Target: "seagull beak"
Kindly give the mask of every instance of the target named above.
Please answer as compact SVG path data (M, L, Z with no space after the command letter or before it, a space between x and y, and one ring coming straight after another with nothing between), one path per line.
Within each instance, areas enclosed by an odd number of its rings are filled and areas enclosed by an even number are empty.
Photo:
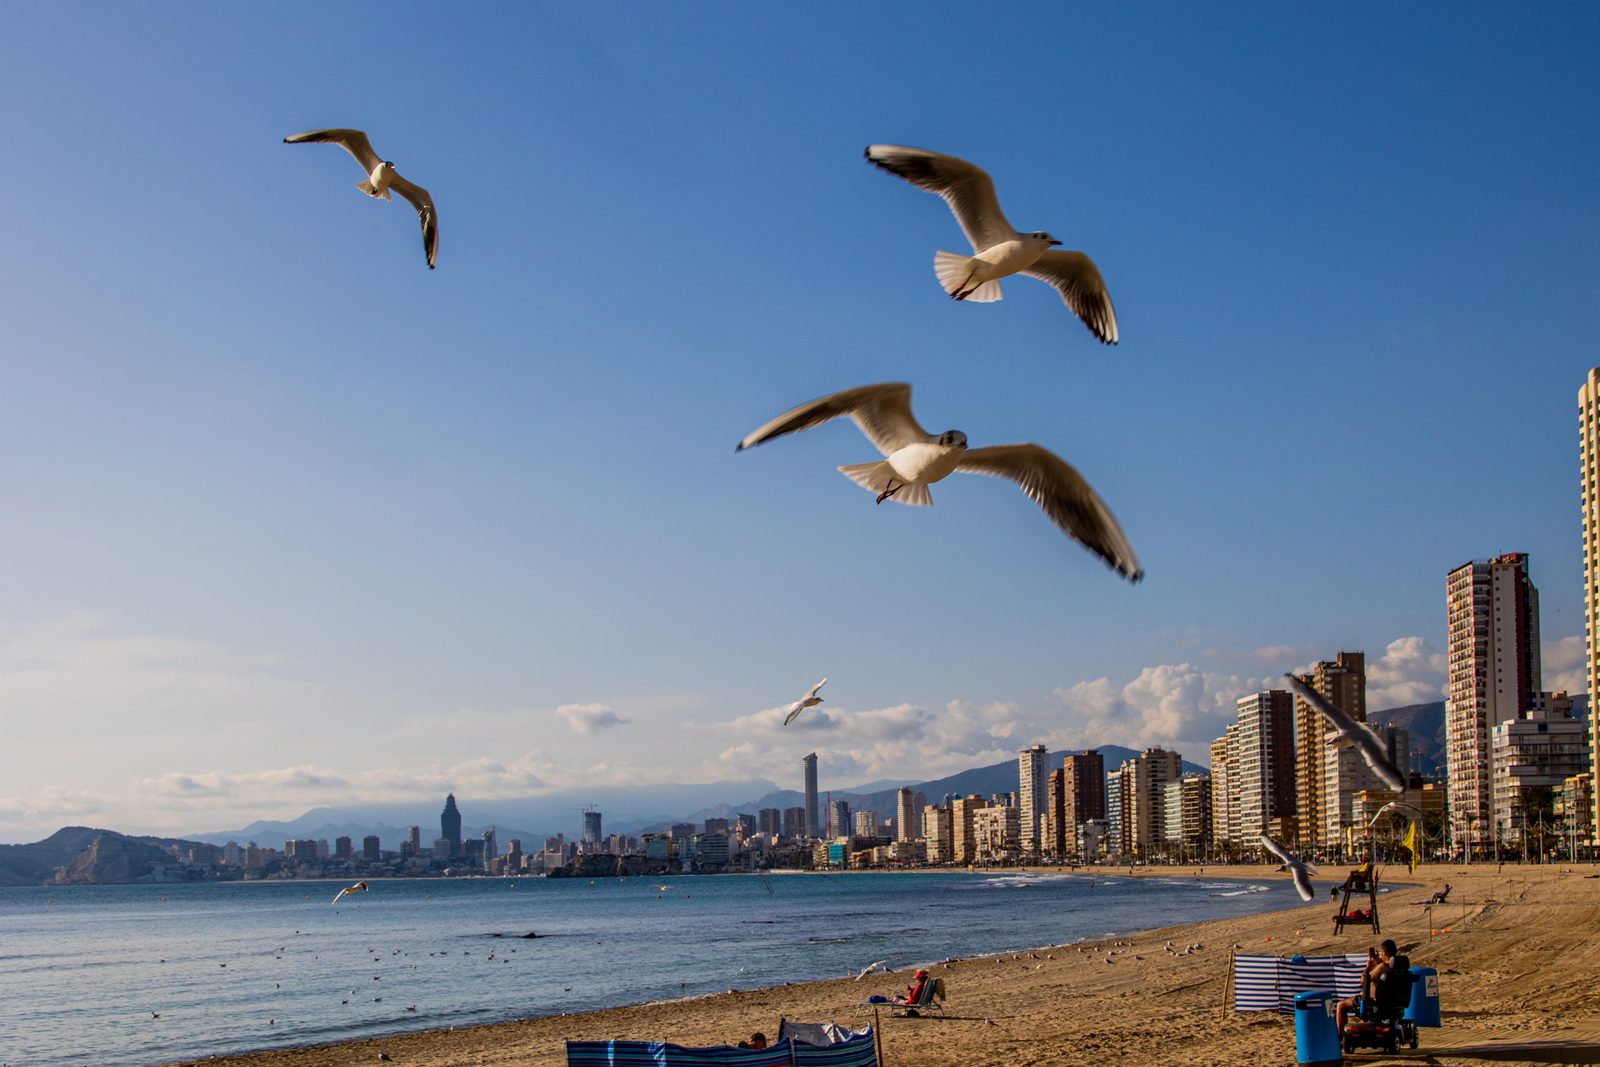
M1060 246L1063 242L1053 239L1049 242L1051 246Z

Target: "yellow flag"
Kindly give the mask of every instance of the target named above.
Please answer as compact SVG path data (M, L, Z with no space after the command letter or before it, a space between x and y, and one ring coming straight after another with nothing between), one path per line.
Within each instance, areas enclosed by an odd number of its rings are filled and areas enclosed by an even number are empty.
M1405 847L1410 851L1410 869L1414 874L1419 862L1419 850L1417 839L1418 820L1413 820L1401 843Z

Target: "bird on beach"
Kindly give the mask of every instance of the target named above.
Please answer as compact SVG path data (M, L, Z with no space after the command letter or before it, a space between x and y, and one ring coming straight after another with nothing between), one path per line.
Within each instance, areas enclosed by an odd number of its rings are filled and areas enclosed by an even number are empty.
M1389 789L1403 792L1407 785L1406 777L1390 758L1383 742L1367 723L1358 722L1334 705L1292 673L1286 673L1285 677L1294 692L1333 726L1333 742L1340 748L1354 747L1367 764Z
M358 189L371 198L392 201L391 191L397 192L415 207L421 224L426 260L430 270L436 267L439 239L437 214L432 198L426 189L411 182L399 175L393 162L381 159L373 149L367 136L363 131L345 128L332 128L297 134L284 138L284 143L332 143L344 148L358 161L367 175L366 179L355 184Z
M804 697L789 706L782 724L786 726L792 722L807 708L822 703L823 699L818 696L818 692L828 680L826 675L810 689Z
M1310 882L1310 873L1316 873L1316 867L1297 859L1281 844L1264 832L1259 839L1262 847L1283 862L1277 871L1291 871L1296 889L1303 901L1311 901L1314 895Z
M1077 470L1053 453L1035 444L1008 444L969 449L965 433L952 429L936 437L923 430L911 411L911 386L906 383L883 383L849 389L808 402L785 412L748 434L737 446L736 452L848 415L884 456L883 461L840 466L838 470L875 495L879 505L888 498L910 506L932 506L929 486L956 471L1002 477L1014 481L1042 508L1055 525L1129 580L1137 583L1144 574L1130 543L1106 505Z
M855 974L855 980L858 981L877 970L886 966L888 960L881 960L869 964L862 969L859 974Z
M342 888L333 899L332 903L338 903L344 896L360 892L366 892L370 890L365 880L357 882L350 886Z
M974 255L965 256L945 251L936 252L934 267L938 280L952 299L991 302L1003 299L999 279L1019 273L1038 279L1055 288L1066 304L1102 343L1116 344L1120 337L1114 309L1102 275L1092 260L1083 252L1054 250L1063 243L1044 231L1019 232L1007 221L999 205L991 176L977 165L956 157L909 146L874 144L865 149L865 158L876 166L944 199L972 245Z

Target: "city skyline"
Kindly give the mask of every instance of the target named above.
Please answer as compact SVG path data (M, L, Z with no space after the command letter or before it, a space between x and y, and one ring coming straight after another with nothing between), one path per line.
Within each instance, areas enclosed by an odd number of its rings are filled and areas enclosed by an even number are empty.
M349 802L508 797L611 783L789 779L804 753L819 752L822 790L1015 759L1018 747L1168 746L1201 763L1241 697L1339 648L1365 650L1371 710L1438 699L1447 678L1439 575L1495 551L1527 552L1542 599L1544 688L1585 693L1585 590L1570 403L1591 364L1599 146L1583 135L1600 83L1592 57L1600 13L1576 6L1519 12L1472 4L1449 10L1001 11L995 31L1039 47L1041 63L951 101L926 71L971 64L958 19L864 10L845 28L783 13L508 11L490 35L472 18L419 39L402 20L374 25L353 10L318 13L318 34L279 12L22 8L7 26L20 45L0 80L29 106L0 115L19 218L0 259L8 417L0 427L4 596L0 596L0 841L33 841L68 823L178 834ZM911 380L922 417L982 444L1031 439L1070 458L1113 506L1149 575L1131 589L1049 527L1015 490L974 478L940 491L935 509L876 508L829 467L871 458L853 428L829 426L747 456L729 447L771 413L844 387ZM941 296L928 261L962 236L939 202L873 170L860 151L887 140L970 157L994 173L1010 217L1092 252L1115 298L1122 343L1103 349L1041 286L1013 286L999 305L954 304ZM360 125L439 203L439 269L421 267L409 208L362 201L339 153L284 147L287 133ZM828 701L782 729L781 704L826 673ZM1493 490L1493 506L1461 507L1462 473ZM1485 295L1485 249L1516 302ZM372 94L389 70L438 73ZM357 60L336 44L359 33L371 47Z

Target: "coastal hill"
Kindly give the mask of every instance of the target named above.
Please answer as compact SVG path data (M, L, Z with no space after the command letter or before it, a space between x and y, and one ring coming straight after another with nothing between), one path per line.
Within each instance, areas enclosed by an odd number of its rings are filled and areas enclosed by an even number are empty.
M194 843L171 838L134 837L106 830L83 827L65 827L42 841L26 844L0 845L0 885L83 884L116 884L134 881L161 867L176 866L173 857L166 849L173 845L189 847Z

